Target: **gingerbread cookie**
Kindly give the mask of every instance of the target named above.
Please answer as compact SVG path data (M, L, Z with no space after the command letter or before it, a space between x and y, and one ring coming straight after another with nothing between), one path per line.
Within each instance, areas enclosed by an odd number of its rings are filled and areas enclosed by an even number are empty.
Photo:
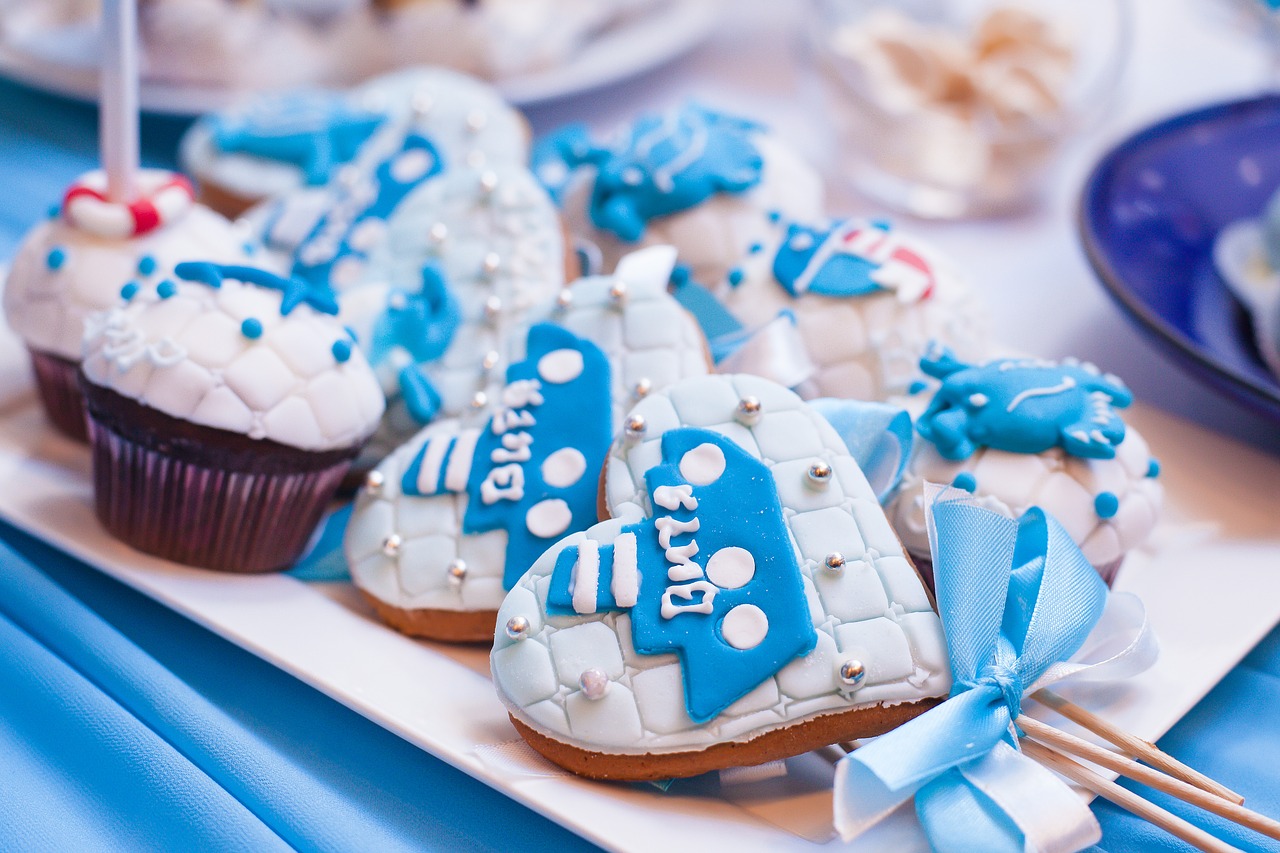
M1132 395L1119 378L1077 360L999 359L979 365L967 365L942 349L923 359L920 367L943 383L916 422L917 441L902 482L888 505L889 517L913 556L928 561L929 544L924 515L924 483L952 485L972 493L981 505L1015 519L1032 506L1039 506L1057 518L1105 580L1112 581L1126 552L1144 543L1158 520L1164 492L1158 480L1159 466L1141 435L1125 423L1117 410L1130 406Z
M736 261L744 247L767 237L767 213L812 220L821 215L823 193L818 174L760 124L689 103L662 115L642 115L607 142L593 142L578 125L568 127L539 144L536 167L554 193L560 197L572 232L598 243L608 270L624 252L641 245L670 244L677 248L681 264L689 266L698 282L719 281Z
M926 709L951 686L945 641L929 595L890 527L867 480L834 429L793 392L759 377L717 375L689 379L647 397L632 409L609 452L604 485L607 520L560 540L523 575L502 603L490 665L496 686L521 736L549 759L578 774L605 779L659 779L775 760L838 741L882 733Z
M807 377L795 389L805 398L828 396L861 400L882 400L909 392L921 378L918 362L933 341L941 343L970 359L984 356L985 317L959 276L928 248L886 223L855 218L832 220L815 226L779 218L769 226L767 238L741 247L741 257L713 291L747 331L764 328L787 311L807 361ZM728 354L722 365L730 371L769 374L771 353L753 355L749 338L737 355ZM795 377L772 376L790 385Z
M596 517L599 473L612 435L635 400L686 377L705 374L709 370L704 341L694 320L665 292L675 253L658 246L625 258L615 276L583 279L543 306L543 320L518 335L505 385L493 392L485 421L470 424L458 419L435 422L385 459L369 476L348 527L345 549L353 579L386 621L406 633L449 641L488 641L504 593L545 549L565 534L586 528Z

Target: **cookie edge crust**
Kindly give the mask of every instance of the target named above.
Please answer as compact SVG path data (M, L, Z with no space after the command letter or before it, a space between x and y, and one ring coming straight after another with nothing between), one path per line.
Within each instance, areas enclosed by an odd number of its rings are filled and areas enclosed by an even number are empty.
M388 604L365 590L357 587L365 601L371 606L379 619L401 633L412 637L454 644L492 644L498 615L497 610L454 610L431 608L403 608Z

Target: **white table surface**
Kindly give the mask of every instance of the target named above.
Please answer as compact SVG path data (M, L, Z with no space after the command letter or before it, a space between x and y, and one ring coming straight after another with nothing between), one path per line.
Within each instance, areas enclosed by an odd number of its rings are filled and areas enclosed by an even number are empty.
M1042 204L1018 217L950 223L895 218L954 257L990 306L996 339L1018 350L1051 357L1075 356L1088 359L1125 378L1140 399L1280 455L1280 427L1199 384L1178 369L1135 330L1105 294L1088 265L1078 240L1074 218L1080 189L1092 165L1111 145L1159 118L1213 102L1258 94L1272 82L1269 54L1230 0L1132 0L1135 26L1132 52L1118 101L1099 124L1069 141L1048 177ZM604 129L638 112L692 98L765 121L806 154L827 173L830 214L881 212L855 197L833 174L830 153L838 142L823 113L821 88L800 34L802 0L728 0L729 16L722 31L693 53L653 74L565 102L530 109L529 117L539 133L566 121L585 121Z

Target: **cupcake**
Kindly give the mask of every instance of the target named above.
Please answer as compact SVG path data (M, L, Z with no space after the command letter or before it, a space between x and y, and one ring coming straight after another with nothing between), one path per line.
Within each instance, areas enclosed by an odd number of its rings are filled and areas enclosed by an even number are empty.
M384 400L372 371L337 318L337 306L329 292L255 268L196 261L178 264L174 279L126 293L127 304L94 318L88 329L81 377L90 423L96 512L107 531L137 549L185 564L232 572L263 572L286 568L301 554L354 456L379 424Z
M81 440L87 439L82 399L76 375L81 358L86 319L94 313L114 307L125 294L153 287L170 276L176 263L193 256L228 262L244 262L247 250L243 234L225 218L194 202L191 188L184 178L165 171L145 170L138 177L140 200L128 205L109 202L105 199L106 179L100 171L87 174L68 189L61 208L29 232L15 256L4 291L4 311L10 327L24 340L31 356L38 392L50 420L65 434Z
M259 95L231 109L202 117L183 136L179 153L184 170L196 178L202 201L227 216L237 216L265 198L304 187L324 187L342 164L348 162L386 117L382 112L363 107L356 96L342 92L308 89Z
M758 123L691 104L664 114L640 116L607 144L584 144L581 126L571 126L560 132L568 137L561 146L554 137L540 148L539 172L551 176L572 232L595 241L602 250L605 268L610 270L625 252L644 245L667 244L675 246L681 261L699 282L719 282L738 259L743 248L768 237L768 213L803 220L821 217L823 194L818 173ZM566 169L574 173L566 180L560 173ZM561 151L560 167L555 162L555 151Z
M985 356L985 316L963 281L931 249L886 223L855 218L808 224L780 218L768 225L766 238L741 247L740 258L713 290L730 312L749 332L765 327L787 311L808 364L808 377L795 387L802 397L832 397L875 401L910 392L921 379L918 363L933 341L949 347L965 359ZM753 373L769 373L769 354L751 356L753 348L748 343L736 357L730 352L721 366Z
M1158 479L1160 468L1141 435L1125 423L1117 410L1129 406L1133 396L1118 378L1075 360L999 359L979 365L966 364L939 350L920 362L923 370L943 383L916 422L918 438L901 484L887 506L889 518L913 557L927 564L930 552L923 508L925 482L951 485L972 493L981 505L1014 519L1035 505L1057 518L1107 583L1112 582L1126 553L1145 542L1158 521L1164 493Z

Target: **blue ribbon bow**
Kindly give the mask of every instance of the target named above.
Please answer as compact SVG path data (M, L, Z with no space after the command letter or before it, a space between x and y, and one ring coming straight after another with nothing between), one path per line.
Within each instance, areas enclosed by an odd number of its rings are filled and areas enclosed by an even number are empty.
M952 489L932 499L930 526L939 610L948 642L954 686L947 702L845 757L836 771L836 827L846 839L856 836L915 795L917 813L933 848L942 851L1065 851L1082 849L1098 840L1098 828L1087 808L1060 779L1019 753L1015 726L1024 693L1040 680L1073 669L1059 666L1080 649L1107 609L1108 589L1063 527L1041 509L1033 508L1016 521L982 508ZM1122 656L1129 666L1148 666L1154 646L1144 623Z

